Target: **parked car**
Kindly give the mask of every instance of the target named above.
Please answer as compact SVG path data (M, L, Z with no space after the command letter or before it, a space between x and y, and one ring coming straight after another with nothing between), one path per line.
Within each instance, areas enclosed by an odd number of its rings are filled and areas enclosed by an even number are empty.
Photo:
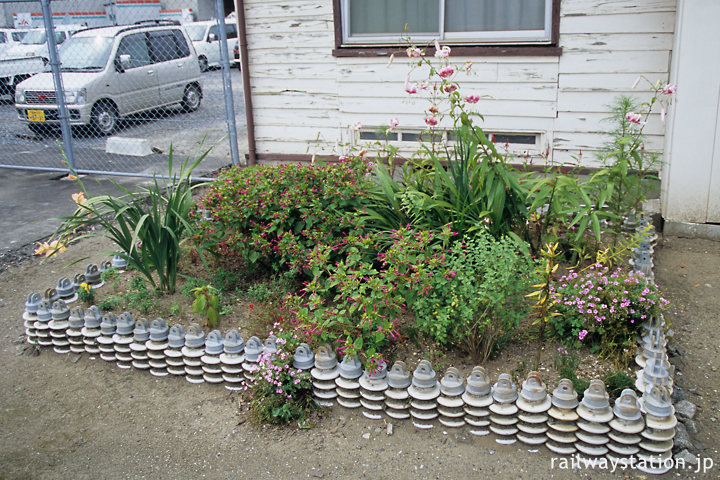
M20 42L9 47L2 55L3 59L10 59L32 57L41 57L47 62L48 57L47 38L45 28L34 28L27 31ZM61 25L55 25L55 38L58 45L62 44L68 38L76 32L85 28L83 25Z
M91 28L77 33L62 45L59 51L65 99L72 125L90 125L95 132L102 135L111 135L118 125L118 119L141 112L178 104L187 112L198 110L201 102L202 94L198 61L190 40L184 30L178 23L169 21L152 21L129 25ZM47 70L24 81L16 87L15 103L19 119L27 124L32 131L41 131L45 125L59 124L58 110L51 72Z
M27 32L27 29L0 28L0 57L6 49L19 43Z
M197 54L201 71L205 72L211 67L220 67L220 61L219 26L215 20L185 23L184 27L192 41ZM229 55L231 55L233 42L237 37L237 28L235 22L227 22L225 27L227 38L227 46ZM234 58L229 58L230 67L234 62Z

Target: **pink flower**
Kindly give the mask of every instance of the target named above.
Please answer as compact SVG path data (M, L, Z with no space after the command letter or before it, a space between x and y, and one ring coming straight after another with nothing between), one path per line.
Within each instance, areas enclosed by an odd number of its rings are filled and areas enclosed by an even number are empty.
M588 333L589 332L585 329L581 331L580 331L578 335L579 339L582 340L583 340Z
M430 126L434 126L438 125L438 120L434 117L430 116L426 116L424 120L427 125Z
M667 83L664 87L663 86L662 93L668 95L676 93L677 88L678 87L674 84Z
M478 102L480 99L479 95L471 95L465 98L465 102L473 104Z
M457 90L457 85L453 84L447 84L449 85L445 85L443 88L446 93L450 93Z
M632 123L633 123L640 125L645 123L643 122L642 121L642 115L639 113L635 113L631 111L626 114L626 119Z
M354 123L351 127L353 130L358 131L362 128L362 123L360 122Z
M391 129L397 127L399 124L399 119L395 117L394 117L389 120L389 125Z
M445 58L449 57L451 52L451 48L447 46L440 47L438 40L435 40L435 49L436 47L435 57L440 58Z
M455 72L454 68L450 66L447 66L438 71L438 75L442 77L442 78L446 78L452 76Z
M418 91L418 85L416 84L410 85L409 80L409 74L407 78L406 76L405 87L405 91L409 94L416 94Z
M422 57L423 53L419 48L415 47L408 47L406 50L407 56L413 58L417 58Z

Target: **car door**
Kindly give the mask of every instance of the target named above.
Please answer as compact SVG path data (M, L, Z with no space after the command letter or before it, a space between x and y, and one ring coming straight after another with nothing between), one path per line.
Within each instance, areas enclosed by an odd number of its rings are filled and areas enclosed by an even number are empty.
M220 44L219 25L212 25L209 31L208 40L211 44L210 51L208 55L208 63L211 65L216 66L220 65L221 54L220 51ZM236 25L227 23L229 24L225 24L226 38L226 44L228 48L229 63L233 63L233 58L231 57L235 40L237 37Z
M191 59L190 50L185 37L179 29L164 29L148 33L148 38L151 56L155 63L158 77L161 102L165 105L178 103L182 100L185 88L190 77L188 74L191 60L195 63L194 67L198 68L196 59Z
M130 34L122 38L119 42L115 57L115 66L120 65L121 54L129 56L128 66L122 71L115 71L115 78L113 91L120 115L123 115L155 107L161 104L159 89L157 65L152 61L146 32Z

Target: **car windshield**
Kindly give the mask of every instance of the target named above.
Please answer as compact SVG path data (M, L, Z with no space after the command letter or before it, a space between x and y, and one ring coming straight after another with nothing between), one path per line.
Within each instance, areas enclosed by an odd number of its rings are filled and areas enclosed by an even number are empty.
M207 27L206 25L184 25L185 30L192 41L199 41L203 39L205 31L206 31Z
M45 31L41 29L37 29L39 30L34 30L28 31L26 35L22 39L21 43L27 45L31 45L46 44L46 38Z
M108 61L113 44L113 38L109 37L95 36L92 37L86 36L80 37L71 37L62 45L59 51L62 71L95 71L104 69ZM50 71L47 67L45 71Z
M19 42L23 39L26 34L26 32L14 32L12 33L12 37L15 41Z

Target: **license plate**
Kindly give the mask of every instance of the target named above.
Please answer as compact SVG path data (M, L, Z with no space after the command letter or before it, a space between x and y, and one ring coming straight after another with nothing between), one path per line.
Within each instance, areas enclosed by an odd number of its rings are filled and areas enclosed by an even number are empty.
M28 110L27 113L28 117L28 121L33 122L44 122L45 120L45 115L43 110Z

